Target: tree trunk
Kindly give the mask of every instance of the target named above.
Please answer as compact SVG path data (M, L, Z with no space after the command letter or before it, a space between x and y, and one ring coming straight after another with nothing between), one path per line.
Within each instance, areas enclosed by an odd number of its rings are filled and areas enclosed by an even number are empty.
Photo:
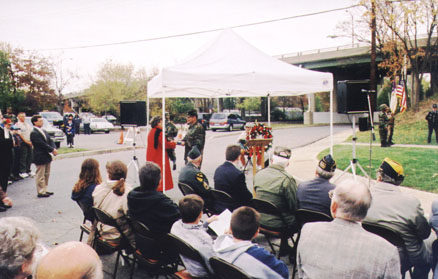
M418 106L420 99L420 94L421 80L419 76L419 73L417 72L412 71L412 85L411 100L411 104L412 108L416 109Z
M437 96L438 96L438 67L432 67L431 70L431 84L432 95Z

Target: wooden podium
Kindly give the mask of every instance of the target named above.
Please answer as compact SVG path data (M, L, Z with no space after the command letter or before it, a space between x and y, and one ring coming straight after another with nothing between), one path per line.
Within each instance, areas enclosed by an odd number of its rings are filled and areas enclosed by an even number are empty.
M264 161L264 155L266 147L272 142L272 138L268 138L270 139L250 139L245 145L249 147L254 147L255 150L257 146L258 147L261 147L261 161L264 166L265 159ZM253 167L253 179L257 171L257 156L254 152L252 156L253 163L252 161Z

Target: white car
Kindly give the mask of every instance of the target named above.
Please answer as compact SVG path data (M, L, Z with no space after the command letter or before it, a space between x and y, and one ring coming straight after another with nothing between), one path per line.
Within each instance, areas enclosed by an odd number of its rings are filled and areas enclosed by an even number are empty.
M99 132L101 131L107 133L114 129L114 125L107 121L106 119L102 118L91 118L90 121L90 129L92 133L95 132Z
M45 118L43 118L43 123L44 123L42 128L46 131L54 142L56 147L56 148L60 148L62 142L65 141L65 136L63 131L55 127ZM33 127L32 123L31 122L31 117L26 117L25 120L25 122L29 124Z

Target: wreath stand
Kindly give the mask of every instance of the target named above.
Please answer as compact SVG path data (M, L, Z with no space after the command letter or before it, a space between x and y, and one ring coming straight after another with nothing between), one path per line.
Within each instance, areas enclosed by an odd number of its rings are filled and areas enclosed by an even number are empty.
M270 145L272 141L272 137L267 139L250 139L245 145L251 148L251 147L255 150L257 150L257 147L260 147L261 153L261 161L263 165L265 161L264 159L264 155L266 147ZM257 170L256 166L257 164L257 154L254 152L252 156L253 172L253 181ZM255 196L255 191L254 194Z

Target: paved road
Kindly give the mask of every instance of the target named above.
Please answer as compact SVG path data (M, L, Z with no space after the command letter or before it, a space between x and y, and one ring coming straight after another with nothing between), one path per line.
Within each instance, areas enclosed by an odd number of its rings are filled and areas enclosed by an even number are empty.
M80 167L84 157L77 157L57 160L52 163L51 176L49 186L49 191L54 191L55 195L49 198L43 199L37 199L34 180L30 178L12 184L8 190L8 194L14 201L14 207L6 212L0 214L0 216L27 216L36 221L42 233L42 240L46 245L51 246L68 241L79 239L79 225L82 221L82 213L78 206L70 198L71 189L78 178ZM202 169L209 179L212 186L215 168L225 160L224 150L227 145L235 143L240 132L214 132L208 131ZM305 128L296 128L282 129L274 131L274 144L288 146L292 148L304 145L325 137L329 135L329 127L307 127ZM75 146L94 150L101 148L107 148L112 149L120 146L116 144L119 135L116 131L109 134L80 135L76 139ZM99 161L102 177L106 177L105 163L111 160L121 160L128 164L134 155L132 150L114 153L95 155L91 156ZM183 164L183 147L177 146L178 169L173 174L175 188L166 193L176 201L180 198L181 194L176 185L177 175ZM137 186L137 180L133 166L128 171L128 183ZM145 161L145 149L137 149L137 155L141 166ZM335 126L335 132L347 130L349 126ZM247 184L252 191L252 178L250 173L247 177ZM123 275L118 278L125 278Z

